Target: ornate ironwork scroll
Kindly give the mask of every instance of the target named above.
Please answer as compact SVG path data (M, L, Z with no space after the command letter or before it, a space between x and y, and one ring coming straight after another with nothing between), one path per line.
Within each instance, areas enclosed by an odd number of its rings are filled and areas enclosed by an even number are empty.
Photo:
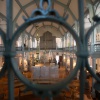
M11 67L18 78L27 86L26 90L30 90L32 91L42 98L44 100L46 96L47 97L51 100L53 99L53 96L57 95L61 90L65 88L67 89L67 85L72 81L74 77L77 73L77 72L79 69L81 73L80 86L83 86L85 83L85 79L84 75L85 67L97 81L100 82L100 78L98 78L94 72L92 70L89 65L88 60L89 53L88 52L88 40L94 29L97 25L100 25L100 19L94 26L93 25L85 35L84 30L84 5L83 0L78 0L79 18L80 29L79 36L78 35L74 30L66 21L68 17L67 15L65 18L64 18L59 15L58 12L53 9L51 9L51 0L40 0L40 8L33 11L31 16L27 19L25 18L24 17L25 23L20 26L13 35L9 41L5 38L6 36L6 35L0 28L0 34L2 37L4 43L5 49L4 56L5 58L5 63L3 68L1 72L0 71L0 76L2 76L5 72L7 68L6 63L7 65L7 61L6 59L9 58L9 62L10 62L12 66ZM54 22L63 26L68 30L73 37L76 42L77 46L77 53L76 51L77 61L76 66L73 71L69 74L69 76L60 82L57 83L52 85L42 85L34 83L30 81L22 75L18 68L18 64L16 62L15 58L14 58L16 54L15 53L15 52L12 53L14 46L15 43L18 38L23 31L32 24L39 22L43 22L44 21L49 21ZM81 87L80 94L80 100L83 100L84 96L83 98L84 89L85 88ZM43 3L46 2L47 2L48 6L45 10L43 7ZM10 86L10 88L14 88L12 87ZM10 10L9 8L8 10ZM7 43L8 42L10 43ZM8 45L10 46L7 46Z

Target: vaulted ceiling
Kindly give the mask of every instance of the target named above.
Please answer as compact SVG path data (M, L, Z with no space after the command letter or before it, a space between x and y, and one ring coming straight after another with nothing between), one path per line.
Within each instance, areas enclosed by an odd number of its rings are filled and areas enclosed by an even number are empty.
M13 22L15 27L14 28L14 32L22 23L23 25L24 21L22 17L25 16L27 18L29 18L33 10L36 10L34 9L39 8L39 4L40 0L13 0ZM67 15L68 15L68 19L66 20L71 26L75 25L73 24L78 21L78 0L51 0L52 5L51 7L57 11L60 15L60 16L65 17ZM44 32L49 31L54 35L58 37L60 37L64 35L67 31L64 27L58 24L48 21L44 22L36 23L28 27L25 31L27 34L31 34L31 35L35 36L36 32L37 33L40 35L42 35ZM0 26L5 32L6 30L6 0L0 0ZM84 0L84 12L87 12L88 11L87 2L88 1L93 5L98 1L100 0ZM47 7L47 3L46 5L45 3L44 8Z

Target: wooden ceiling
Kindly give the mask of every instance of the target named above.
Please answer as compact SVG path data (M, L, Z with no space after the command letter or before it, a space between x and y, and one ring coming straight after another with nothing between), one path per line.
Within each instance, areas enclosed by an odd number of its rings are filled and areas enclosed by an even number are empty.
M23 25L24 21L22 17L22 16L26 16L24 17L29 18L33 10L36 10L34 9L39 8L39 4L40 0L13 0L13 20L14 24L15 28L14 26L14 32L22 23ZM66 20L72 27L74 23L78 21L78 0L51 0L52 4L51 8L56 10L60 15L60 16L64 17L64 16L68 15L68 19ZM60 37L64 35L67 31L64 27L58 24L48 21L45 22L37 23L36 23L28 27L25 31L28 35L29 34L35 36L35 33L42 34L47 31L51 31L51 27L52 29L52 31L54 35L58 37ZM3 30L6 31L6 0L0 0L0 24L2 25L0 25ZM87 4L87 0L84 0L84 11L85 13L88 8ZM99 0L89 0L91 4L93 4L97 1ZM45 3L44 7L48 6ZM42 32L41 30L43 30L43 32ZM60 34L57 34L58 33Z

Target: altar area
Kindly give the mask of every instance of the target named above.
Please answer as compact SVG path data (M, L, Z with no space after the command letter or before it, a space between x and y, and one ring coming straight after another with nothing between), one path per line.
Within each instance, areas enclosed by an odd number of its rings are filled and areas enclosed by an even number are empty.
M44 83L50 84L48 83L52 84L50 83L55 83L62 80L63 79L68 75L68 72L66 72L66 67L64 66L60 67L57 65L54 64L56 63L49 63L51 64L47 63L43 64L44 63L39 63L34 66L31 66L29 70L30 71L24 71L23 74L26 78L28 78L36 83L44 84L42 83L46 84Z
M30 58L28 57L27 57L27 53L26 56L26 58L29 58L29 59L25 59L24 62L23 66L24 65L22 68L23 68L22 73L23 73L25 77L30 78L30 80L35 81L37 83L42 83L40 84L44 83L44 81L47 83L54 83L60 81L66 77L67 77L69 73L68 71L68 67L65 66L68 64L65 64L64 59L65 61L64 56L62 53L63 52L52 52L51 50L47 51L47 50L42 52L37 53L36 51L33 56L33 53L31 58L31 55Z

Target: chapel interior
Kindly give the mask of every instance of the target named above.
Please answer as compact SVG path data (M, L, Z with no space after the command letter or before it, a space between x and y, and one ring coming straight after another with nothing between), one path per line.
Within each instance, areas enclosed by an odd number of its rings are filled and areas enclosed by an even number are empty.
M35 23L32 24L23 31L21 31L20 35L19 35L14 44L15 48L14 47L15 51L14 64L10 66L17 66L13 70L17 69L22 76L27 80L36 84L41 85L53 85L66 79L69 75L73 74L73 72L77 66L76 67L77 61L77 54L76 56L77 48L77 44L72 34L62 25L58 23L48 20L44 21L39 21ZM9 0L0 0L0 100L9 100L9 82L11 81L9 78L9 65L11 63L6 64L4 63L8 60L5 60L5 54L6 48L3 40L1 34L2 30L5 34L7 34L8 26L8 21L7 10L7 3L11 1ZM39 5L40 1L48 1L48 0L11 0L12 4L12 8L8 8L8 9L12 9L12 34L8 35L6 38L13 36L13 35L25 21L27 19L31 16L32 12L36 9L39 9ZM50 0L51 1L51 5L50 9L55 9L59 14L62 17L68 16L67 20L66 21L73 29L78 35L79 36L80 25L79 24L79 14L78 1L80 0ZM96 27L95 27L88 41L88 49L89 55L88 60L90 68L94 71L95 74L100 75L100 24ZM16 75L16 72L14 72L12 77L14 77L14 90L14 100L52 100L52 99L45 98L47 99L41 99L41 95L42 93L40 90L40 96L36 95L29 87L29 91L26 87L28 86L19 79L20 75ZM71 82L67 85L68 89L62 89L58 95L53 97L53 100L79 100L80 96L80 83L80 70L78 70ZM98 0L83 0L84 2L84 33L86 34L91 26L94 25L95 21L93 19L94 15L98 16L99 22L100 20L100 1ZM84 100L99 100L100 96L98 98L97 95L98 94L100 95L100 91L96 91L93 87L93 86L96 81L95 79L87 69L85 69L85 77L84 96ZM45 2L43 6L45 10L46 9L48 8L48 4L49 3ZM4 68L2 67L7 66ZM10 47L9 45L8 48Z

